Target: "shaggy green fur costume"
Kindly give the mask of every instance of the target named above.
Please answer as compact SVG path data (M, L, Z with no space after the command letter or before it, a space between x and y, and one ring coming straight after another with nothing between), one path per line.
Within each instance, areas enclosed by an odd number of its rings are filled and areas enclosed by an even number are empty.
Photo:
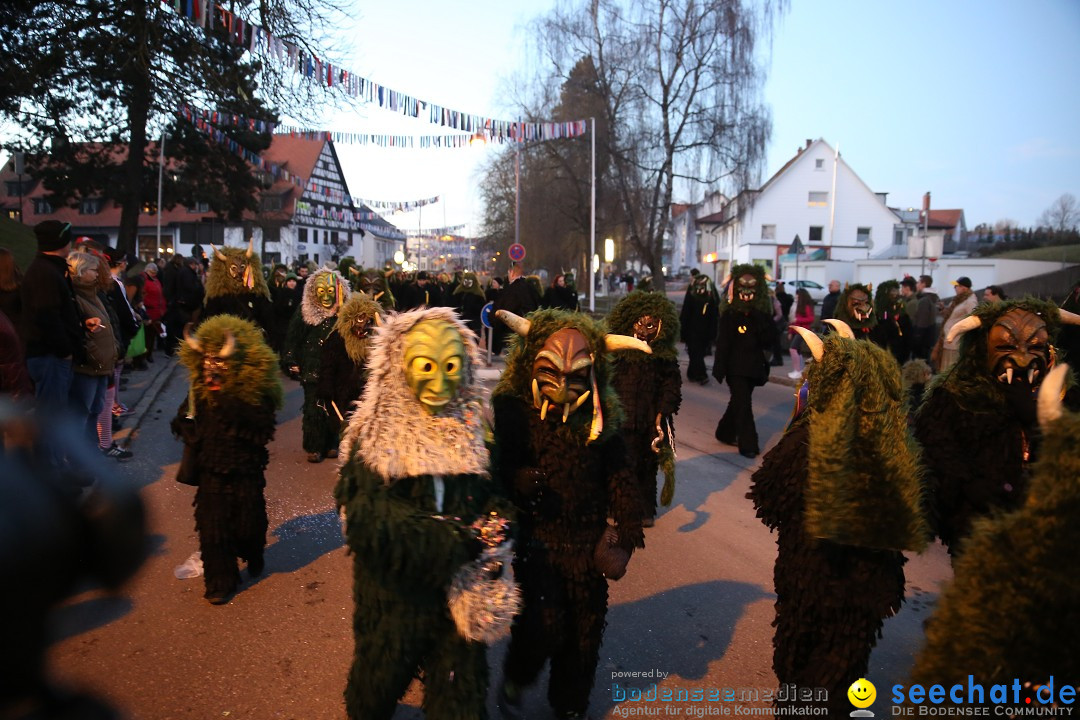
M282 390L276 366L277 357L263 341L261 331L250 322L228 315L218 315L202 323L194 338L197 348L186 342L180 344L180 361L189 371L190 391L171 423L171 430L186 444L177 479L198 486L194 501L196 526L204 568L205 596L216 604L227 600L241 582L236 558L246 559L251 577L262 573L267 524L264 471L269 459L267 446L275 431L275 411L282 406ZM205 383L204 356L217 356L230 341L235 349L221 361L226 365L220 373L221 390L210 390Z
M283 363L286 368L298 367L300 380L304 393L302 446L312 460L317 453L321 457L332 456L338 445L340 422L333 410L319 400L318 388L323 346L333 334L339 307L351 296L348 284L338 272L324 268L311 275L304 286L300 311L293 315L286 337ZM338 305L328 309L318 303L316 289L320 278L332 278L337 289Z
M338 415L347 416L363 391L367 375L366 363L370 337L359 338L354 331L357 323L365 327L384 312L381 306L363 293L355 293L341 306L335 321L334 330L322 345L319 374L317 380L317 396L324 406L330 410L331 419L343 424Z
M248 256L248 248L225 247L213 249L210 259L210 263L206 279L204 306L201 316L203 320L222 314L229 314L250 320L269 333L274 321L269 289L262 269L260 257L252 251Z
M504 670L509 687L519 688L533 682L547 659L551 659L548 700L557 713L585 712L594 681L607 610L607 581L596 563L595 549L612 516L617 524L617 544L628 553L644 544L641 526L642 508L637 486L626 464L626 450L618 430L622 417L620 405L610 385L611 370L602 327L584 315L555 310L538 310L530 315L531 326L526 338L515 335L505 371L492 396L495 418L493 468L519 510L520 529L514 566L524 597L524 610L515 621ZM553 411L542 421L532 398L532 366L538 352L550 336L562 328L575 328L585 336L594 361L593 370L603 421L603 430L594 441L588 441L594 418L589 401L563 423L561 414Z
M979 305L971 314L982 319L982 327L961 335L959 360L944 373L937 375L930 383L916 417L915 436L922 446L930 495L931 517L938 535L954 556L959 551L974 519L988 514L995 509L1011 510L1020 507L1026 495L1030 464L1024 457L1026 449L1031 460L1038 456L1038 433L1035 421L1033 396L1010 398L1009 392L1020 393L1027 391L1027 386L1001 384L992 377L987 367L987 335L995 321L1013 309L1023 309L1040 315L1045 320L1052 341L1060 324L1058 309L1051 303L1031 298Z
M922 548L927 536L918 514L919 488L918 454L905 426L898 368L891 358L873 344L843 339L834 334L825 339L825 358L807 371L808 403L778 444L763 459L761 467L753 474L749 494L759 517L770 529L778 530L778 552L774 573L776 600L773 668L779 683L828 689L830 718L846 717L851 708L845 693L850 684L866 674L869 656L885 619L898 611L904 599L904 556L896 548ZM776 708L795 703L776 701Z
M1056 688L1076 684L1080 674L1080 579L1075 556L1080 545L1080 415L1068 413L1045 428L1041 458L1036 464L1026 502L1014 511L975 520L963 554L954 561L954 580L944 592L926 630L927 644L917 659L911 681L932 684L966 683L969 674L986 688L999 683L1011 685L1014 679L1038 685L1054 678Z
M467 330L449 308L433 308L388 316L369 345L370 375L358 408L351 418L340 450L344 461L334 493L337 504L346 510L346 537L353 556L355 610L353 620L356 648L345 694L347 715L353 720L383 720L390 718L412 679L420 672L425 685L423 708L425 717L440 720L486 719L487 666L484 645L461 638L447 607L447 590L457 570L477 556L480 547L470 525L491 512L507 518L507 507L487 473L489 459L480 404L481 392L476 376L480 358ZM465 372L456 397L437 415L429 415L408 387L405 374L406 334L421 321L434 320L453 324L466 340ZM442 506L437 506L440 485L443 489Z
M648 314L660 321L660 333L650 344L652 355L633 350L620 350L613 353L614 385L626 413L626 420L622 428L624 440L631 457L630 466L640 484L646 518L651 520L656 514L656 475L659 466L663 469L665 480L660 502L665 506L671 504L675 488L675 459L672 440L667 432L658 447L659 454L652 449L652 443L657 434L655 426L658 413L663 417L662 423L670 428L681 403L681 374L678 368L676 342L681 332L674 304L662 294L636 290L620 300L607 317L607 324L613 333L633 336L635 321Z
M811 390L807 401L816 421L810 423L805 518L806 527L811 536L845 544L884 549L923 551L930 533L923 515L922 484L919 447L907 429L907 410L900 372L892 356L874 345L856 344L829 339L822 362L811 363L805 375Z

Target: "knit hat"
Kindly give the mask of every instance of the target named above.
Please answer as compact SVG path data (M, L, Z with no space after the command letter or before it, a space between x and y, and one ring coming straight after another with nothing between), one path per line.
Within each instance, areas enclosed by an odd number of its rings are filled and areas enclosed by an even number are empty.
M72 237L70 223L64 223L54 220L46 220L33 227L37 240L38 251L49 252L62 249L71 243Z
M105 247L105 253L108 259L110 267L117 267L122 262L126 261L127 258L125 252L113 247Z

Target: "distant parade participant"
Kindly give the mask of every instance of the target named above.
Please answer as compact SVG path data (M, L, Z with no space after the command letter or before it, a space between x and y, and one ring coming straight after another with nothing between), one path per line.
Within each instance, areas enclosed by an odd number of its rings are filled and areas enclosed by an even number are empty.
M196 526L204 572L205 598L214 605L227 604L241 582L236 558L246 561L249 578L259 577L264 569L264 552L268 523L265 499L265 469L269 460L267 446L275 432L275 411L281 408L283 397L275 356L255 324L230 315L218 315L201 323L194 336L187 335L179 350L180 362L188 369L190 390L169 427L185 445L177 479L183 483L197 486L194 503Z
M461 280L453 291L451 305L461 316L470 330L479 336L482 328L481 317L481 312L486 302L485 294L475 273L466 270L463 275Z
M270 300L270 292L262 271L260 258L254 251L253 239L247 249L228 247L213 249L205 285L206 291L201 321L220 314L229 314L252 321L270 337L274 322L273 306Z
M1036 411L1036 393L1057 359L1051 342L1062 324L1080 324L1080 316L1059 309L1051 302L1028 298L981 305L952 328L947 341L959 341L959 360L945 372L936 376L927 389L915 422L914 434L922 445L935 530L955 560L976 519L998 511L1013 511L1025 503L1032 463L1040 453Z
M349 720L389 720L413 678L421 676L424 684L424 715L433 720L484 719L488 680L486 644L506 635L519 598L511 577L510 508L490 474L478 371L480 360L474 337L449 308L429 308L387 316L369 344L369 379L356 412L352 415L340 450L344 461L334 493L338 507L344 510L346 538L353 557L355 652L344 697Z
M773 319L772 301L767 292L764 271L759 265L742 264L734 267L719 322L716 351L712 373L718 382L726 382L730 392L729 404L714 433L716 439L725 444L737 446L740 454L748 458L755 458L760 452L759 440L753 415L752 402L753 388L762 386L768 381L770 366L767 356L771 353L776 328Z
M322 347L334 331L338 310L350 295L347 282L338 272L324 268L311 275L304 286L300 312L294 315L287 333L283 363L290 376L300 380L304 393L302 446L310 463L320 463L324 458L337 456L338 430L340 422L331 409L319 400L318 393L319 372L322 360Z
M872 299L872 286L857 283L847 285L839 296L832 318L842 321L850 328L855 339L864 340L871 340L877 324L877 319Z
M355 402L359 400L364 388L368 372L366 364L371 335L383 310L379 304L363 293L354 293L341 307L337 314L334 331L322 345L317 386L317 395L320 403L330 410L331 419L343 426Z
M1042 455L1035 464L1028 495L1022 504L1011 512L993 515L974 523L962 556L954 562L954 581L944 589L926 629L926 643L915 662L911 679L924 685L965 683L972 674L988 692L977 704L994 704L988 689L999 684L1023 683L1025 694L1035 694L1035 687L1055 680L1058 688L1074 686L1080 676L1080 623L1075 621L1080 603L1080 576L1076 571L1076 551L1080 544L1080 414L1063 410L1061 400L1068 374L1067 365L1057 365L1039 387L1037 405L1042 434Z
M689 381L704 385L709 381L705 360L716 337L720 297L712 281L695 269L685 295L680 315L681 340L685 343L689 359L686 377Z
M681 403L681 380L676 343L679 333L678 316L674 304L662 294L638 290L623 297L606 318L609 329L616 334L632 336L648 344L652 351L649 355L636 350L620 350L612 353L613 385L623 405L625 417L621 430L629 455L631 468L640 486L643 504L643 525L651 528L654 524L657 510L657 471L662 467L665 478L661 502L665 506L671 503L675 485L674 431L673 422Z
M558 274L553 277L551 284L544 293L541 303L542 308L562 309L570 311L579 311L579 302L576 292L566 285L566 279L564 274Z
M780 685L827 689L829 717L846 717L851 708L846 691L850 685L867 674L869 656L885 620L900 610L905 590L903 550L922 550L930 535L922 514L919 449L906 426L907 407L898 367L889 354L875 345L850 339L851 330L831 319L841 329L822 340L805 328L797 328L816 360L806 370L807 395L798 401L795 418L777 445L766 454L759 469L753 474L748 495L764 525L778 532L774 584L776 593L772 667ZM774 702L777 710L798 703L795 699Z
M395 309L396 300L388 279L388 273L374 268L361 270L356 285L357 289L367 295L381 306L387 312Z
M632 337L606 334L604 328L584 314L540 309L526 319L500 309L499 316L519 336L512 345L503 376L493 392L494 428L493 470L518 510L519 531L514 566L525 603L513 626L499 702L503 712L520 718L523 689L534 682L547 659L551 659L548 699L558 718L584 718L589 704L608 607L608 580L621 578L633 550L644 546L640 492L627 464L627 453L618 429L621 416L618 399L610 385L610 353L625 348L648 352L649 345Z
M874 309L876 325L871 335L873 341L893 354L899 364L904 364L911 353L908 345L911 335L911 321L906 312L900 289L900 283L895 280L887 280L879 284L875 292Z

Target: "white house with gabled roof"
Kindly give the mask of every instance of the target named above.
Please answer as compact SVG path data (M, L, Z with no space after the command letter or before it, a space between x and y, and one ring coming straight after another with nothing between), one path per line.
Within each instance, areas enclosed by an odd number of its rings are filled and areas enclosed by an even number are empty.
M856 261L884 255L899 236L906 241L906 226L897 213L886 205L886 193L876 193L866 185L831 145L820 139L810 141L759 189L742 192L716 213L696 219L702 231L702 253L724 268L717 268L716 276L722 276L732 264L754 262L775 276L782 260L787 264L789 248L797 235L804 248L803 260Z

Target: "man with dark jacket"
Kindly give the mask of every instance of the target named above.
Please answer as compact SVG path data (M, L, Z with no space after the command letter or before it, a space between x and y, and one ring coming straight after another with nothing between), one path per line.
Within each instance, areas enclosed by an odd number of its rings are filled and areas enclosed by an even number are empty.
M37 238L38 252L28 268L21 286L22 316L21 335L25 345L27 370L35 386L36 403L40 411L58 413L66 409L73 375L72 362L84 360L83 331L68 273L66 259L70 251L71 235L70 223L49 220L38 224L34 229Z
M494 313L499 310L505 310L523 318L540 307L541 298L533 285L525 279L524 274L520 266L515 264L511 266L508 275L508 283L494 302L492 315L494 327L494 352L501 352L505 339L507 327Z

